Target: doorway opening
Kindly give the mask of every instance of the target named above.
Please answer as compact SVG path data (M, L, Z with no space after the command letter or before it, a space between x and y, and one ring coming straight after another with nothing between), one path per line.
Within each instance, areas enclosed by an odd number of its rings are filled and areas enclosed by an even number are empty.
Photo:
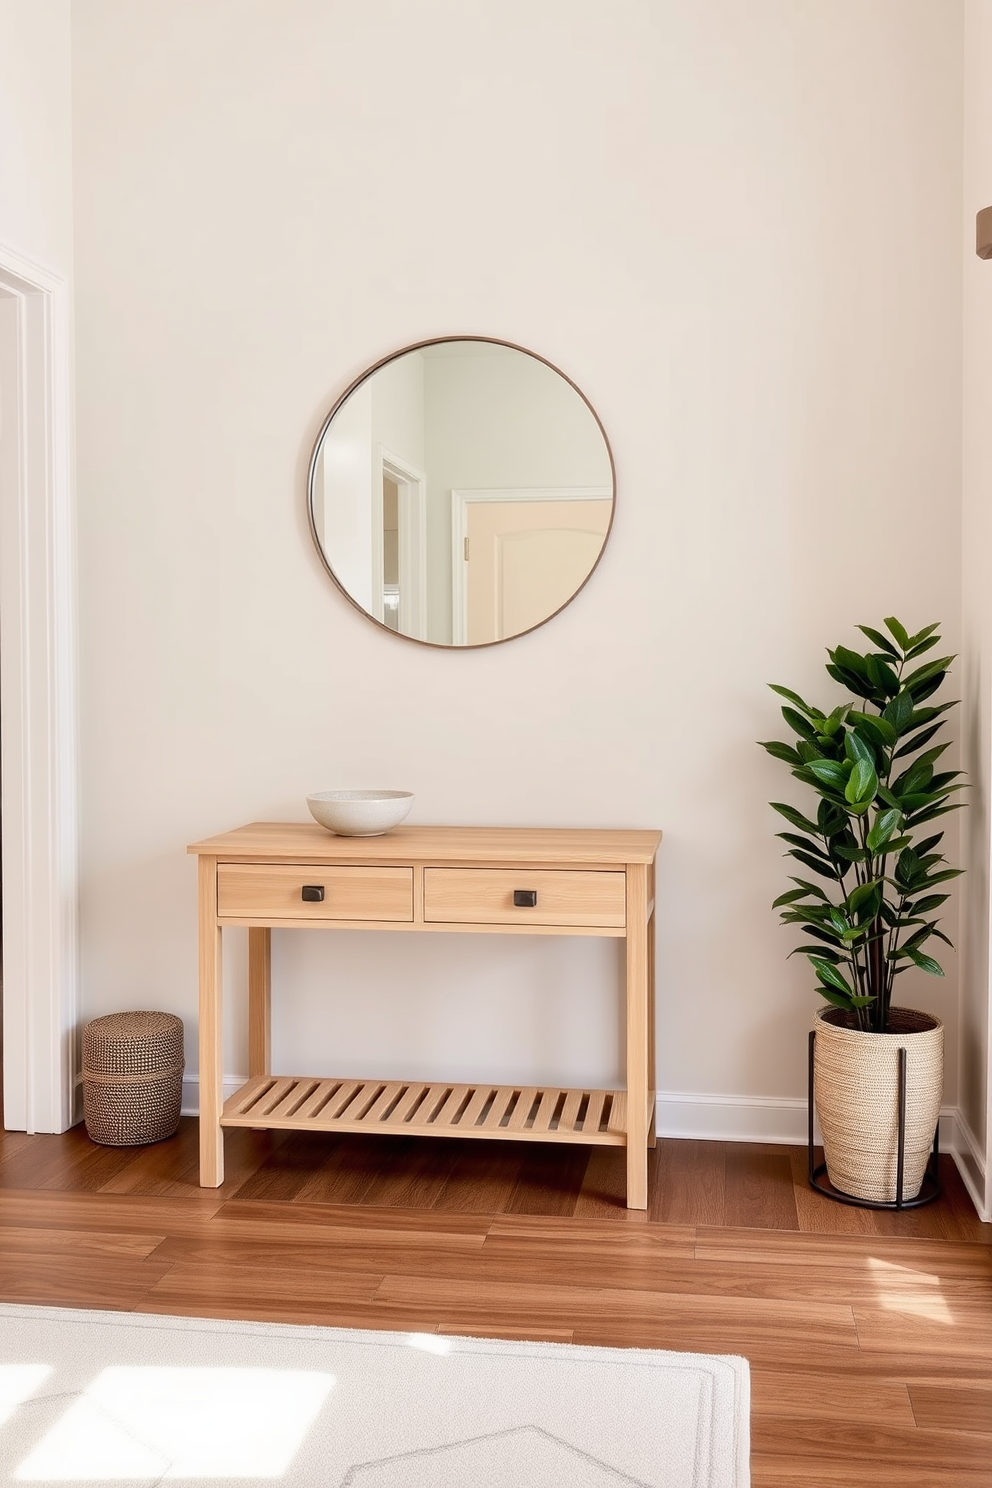
M75 627L75 569L70 451L68 295L63 278L0 244L0 820L3 945L3 1126L30 1132L62 1132L76 1120L77 933Z

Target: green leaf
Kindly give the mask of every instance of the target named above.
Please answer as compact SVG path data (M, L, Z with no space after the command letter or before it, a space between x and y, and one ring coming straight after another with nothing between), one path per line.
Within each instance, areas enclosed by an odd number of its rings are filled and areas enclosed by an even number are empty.
M885 617L884 623L897 642L901 650L905 652L910 645L910 638L908 633L899 621L894 617Z
M916 750L921 748L933 738L943 725L944 720L940 720L905 742L893 755L893 760L912 753Z
M833 866L827 861L815 858L809 854L794 848L787 854L822 876L836 881L837 873Z
M905 654L907 660L913 659L929 650L940 642L940 637L935 635L910 648Z
M955 656L947 656L928 663L917 669L905 678L902 685L908 691L912 692L914 696L918 696L921 687L926 683L933 681L938 675L942 677L951 664L955 660Z
M883 712L883 717L890 723L897 734L902 734L910 724L913 715L914 707L912 695L904 690L897 693L886 706Z
M757 741L761 747L774 757L780 759L793 766L800 766L802 762L800 755L792 746L776 741Z
M887 787L880 785L877 793L879 799L891 808L902 811L901 804L899 800Z
M828 654L834 664L863 678L868 680L868 657L854 652L848 648L839 645L832 651L828 650Z
M858 624L857 628L893 659L898 661L902 659L899 652L895 648L890 640L879 631L867 626Z
M912 648L934 633L938 628L939 622L935 622L909 638L909 644Z
M781 711L783 718L792 730L799 736L806 739L812 739L817 735L817 729L800 713L791 707L783 707Z
M830 932L823 930L817 926L806 923L802 925L804 931L820 941L831 947L836 946L839 942L840 938Z
M771 690L794 704L811 718L821 716L817 710L811 707L795 692L785 687L775 684L768 684Z
M814 989L826 1000L832 1004L846 1011L850 1010L856 1005L853 997L842 994L827 986L821 984Z
M961 869L947 869L938 873L932 874L928 874L925 879L925 885L929 888L941 882L945 882L962 875L965 871Z
M844 704L834 709L828 717L822 720L821 735L832 738L836 733L844 721L850 709L850 705Z
M784 803L771 802L770 805L789 822L804 832L808 832L815 836L819 835L820 829L818 825L810 820L792 806Z
M847 907L849 912L853 914L869 905L869 918L874 919L881 896L880 881L876 880L867 884L859 885L847 898Z
M848 759L853 765L859 761L866 761L875 767L875 754L873 749L860 735L856 729L850 729L845 733L844 742L845 752Z
M866 838L867 846L873 854L878 852L890 839L901 821L901 812L890 808L877 814L874 824Z
M802 954L807 956L818 955L836 964L841 962L842 958L841 954L824 946L811 945L809 946L799 946L789 953L787 960L795 955Z
M900 691L900 680L882 655L869 654L866 659L869 678L874 684L879 692L888 698L894 697Z
M803 899L807 896L807 891L800 889L793 889L778 896L772 903L772 908L778 908L784 905L791 904Z
M818 955L814 956L810 955L809 960L825 983L830 986L844 993L849 997L855 995L854 990L841 973L830 961Z
M836 761L823 759L809 761L807 768L818 780L842 791L847 784L850 771L850 767Z
M849 863L862 863L868 861L872 854L868 851L860 848L851 848L845 845L832 847L832 856Z
M828 862L831 860L819 844L802 835L782 832L775 835L780 839L794 847L798 847Z
M944 973L939 963L931 957L915 949L911 949L908 953L911 960L921 969L931 975L943 977Z
M886 747L890 747L896 740L896 733L890 722L881 715L877 716L852 710L848 716L848 722L854 726L861 732L876 740Z
M908 906L913 914L926 914L938 908L949 899L950 895L944 894L927 895Z
M859 759L853 768L846 784L844 794L849 803L853 806L870 803L874 798L878 788L878 777L873 763L866 759Z

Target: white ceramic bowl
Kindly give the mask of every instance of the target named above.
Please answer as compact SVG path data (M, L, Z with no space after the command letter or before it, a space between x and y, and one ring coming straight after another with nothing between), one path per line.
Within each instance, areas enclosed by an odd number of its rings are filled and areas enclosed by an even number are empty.
M409 814L414 798L412 792L389 790L322 791L307 797L307 804L314 819L323 827L339 835L356 836L382 835L397 825Z

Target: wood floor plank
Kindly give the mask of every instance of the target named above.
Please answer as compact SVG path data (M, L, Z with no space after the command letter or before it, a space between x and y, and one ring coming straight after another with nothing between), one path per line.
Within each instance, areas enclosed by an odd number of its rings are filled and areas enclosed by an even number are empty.
M833 1421L837 1429L843 1431L846 1422L853 1420L912 1429L918 1424L910 1400L910 1390L904 1383L879 1380L867 1391L863 1380L844 1375L824 1375L812 1372L788 1371L751 1367L751 1399L753 1415L806 1419L818 1418Z
M363 1201L378 1207L432 1208L444 1191L457 1159L451 1139L420 1137L409 1141L400 1154L387 1164L378 1168L373 1182L363 1197Z
M377 1207L248 1201L233 1199L217 1206L215 1224L228 1226L241 1225L244 1235L276 1233L289 1238L289 1231L298 1232L313 1228L359 1243L375 1238L378 1243L413 1243L428 1238L437 1246L482 1246L491 1224L491 1215L440 1212L436 1210L401 1210Z
M795 1234L734 1228L697 1227L696 1254L701 1258L744 1264L851 1265L857 1262L867 1265L874 1261L893 1267L900 1266L941 1276L956 1274L992 1278L992 1252L983 1245L912 1238L868 1236L849 1237L808 1233Z
M727 1170L724 1224L782 1231L798 1230L800 1226L793 1183L792 1165L788 1153L758 1149L741 1156Z
M857 1349L857 1338L849 1306L661 1293L611 1287L598 1288L548 1284L513 1283L410 1277L394 1273L386 1275L375 1297L388 1304L434 1305L443 1316L467 1324L483 1315L495 1317L503 1326L531 1321L576 1328L591 1321L653 1318L664 1322L683 1337L695 1328L698 1337L720 1337L724 1342L719 1352L740 1352L733 1339L773 1334L776 1339L801 1339L808 1350L825 1344ZM710 1343L699 1343L696 1347L710 1352Z
M89 1253L76 1257L60 1254L34 1254L29 1262L23 1254L0 1254L0 1301L53 1305L104 1307L129 1310L146 1296L167 1271L169 1266L156 1264L153 1256L144 1260L129 1260L120 1256Z
M952 1385L912 1384L907 1387L915 1421L922 1428L950 1429L981 1433L992 1434L992 1376L983 1382L975 1381L963 1385L960 1381ZM988 1444L988 1461L992 1471L992 1439Z
M193 1313L200 1304L213 1301L219 1305L242 1305L248 1296L261 1307L311 1305L325 1312L340 1302L371 1302L381 1282L381 1274L357 1271L300 1271L296 1267L246 1264L235 1267L223 1260L173 1263L157 1278L144 1299L150 1304L163 1299L183 1299Z
M526 1144L517 1182L506 1206L506 1213L570 1216L574 1213L578 1194L589 1159L589 1149L579 1146L557 1147L551 1144L535 1142Z
M756 1456L766 1457L780 1453L795 1458L797 1435L801 1435L805 1451L812 1460L859 1458L886 1464L890 1467L928 1468L941 1484L943 1471L990 1472L988 1436L956 1431L913 1428L848 1420L840 1432L836 1424L811 1416L785 1419L757 1414L752 1419L752 1449Z
M295 1195L301 1202L320 1203L377 1203L374 1190L381 1175L402 1171L404 1161L412 1146L414 1138L353 1135L345 1135L336 1139L334 1145L323 1161L312 1168Z
M726 1220L727 1147L725 1143L688 1140L674 1142L661 1140L654 1150L654 1179L649 1185L649 1210L651 1219L654 1223L723 1225Z
M938 1295L927 1305L899 1305L898 1300L887 1308L869 1308L855 1302L854 1313L862 1353L884 1353L890 1350L918 1354L927 1359L943 1356L973 1361L986 1378L992 1371L992 1300L986 1298L983 1304L959 1305L956 1299L943 1300Z
M631 1210L626 1207L626 1153L623 1148L593 1147L590 1153L573 1212L576 1219L592 1218L605 1219L618 1223L645 1226L651 1223L649 1210Z
M433 1206L435 1211L498 1214L504 1212L516 1188L523 1162L525 1144L493 1141L485 1142L451 1139L455 1158L447 1179Z
M930 1465L920 1467L901 1461L891 1463L878 1456L859 1456L850 1451L836 1461L822 1460L802 1453L798 1444L792 1456L759 1454L752 1452L752 1488L990 1488L992 1478L987 1468L968 1469L945 1466L937 1471Z
M196 1232L218 1212L223 1201L217 1190L199 1190L191 1197L175 1198L141 1195L118 1196L99 1193L67 1191L56 1193L40 1190L9 1190L0 1195L0 1228L7 1225L61 1229L79 1228L162 1234Z
M0 1225L0 1257L19 1253L25 1255L65 1255L78 1259L94 1256L109 1256L140 1260L148 1256L163 1243L165 1235L104 1232L94 1230L6 1226Z

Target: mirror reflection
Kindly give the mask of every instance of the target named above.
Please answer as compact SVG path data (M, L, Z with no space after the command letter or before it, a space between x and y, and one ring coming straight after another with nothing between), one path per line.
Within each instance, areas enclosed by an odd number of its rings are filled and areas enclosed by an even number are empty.
M437 645L479 646L507 639L542 624L572 599L597 564L612 522L614 487L612 459L599 419L575 385L541 358L510 345L480 338L447 338L402 351L364 375L331 411L316 443L309 471L310 526L326 567L347 596L370 617L401 635Z

